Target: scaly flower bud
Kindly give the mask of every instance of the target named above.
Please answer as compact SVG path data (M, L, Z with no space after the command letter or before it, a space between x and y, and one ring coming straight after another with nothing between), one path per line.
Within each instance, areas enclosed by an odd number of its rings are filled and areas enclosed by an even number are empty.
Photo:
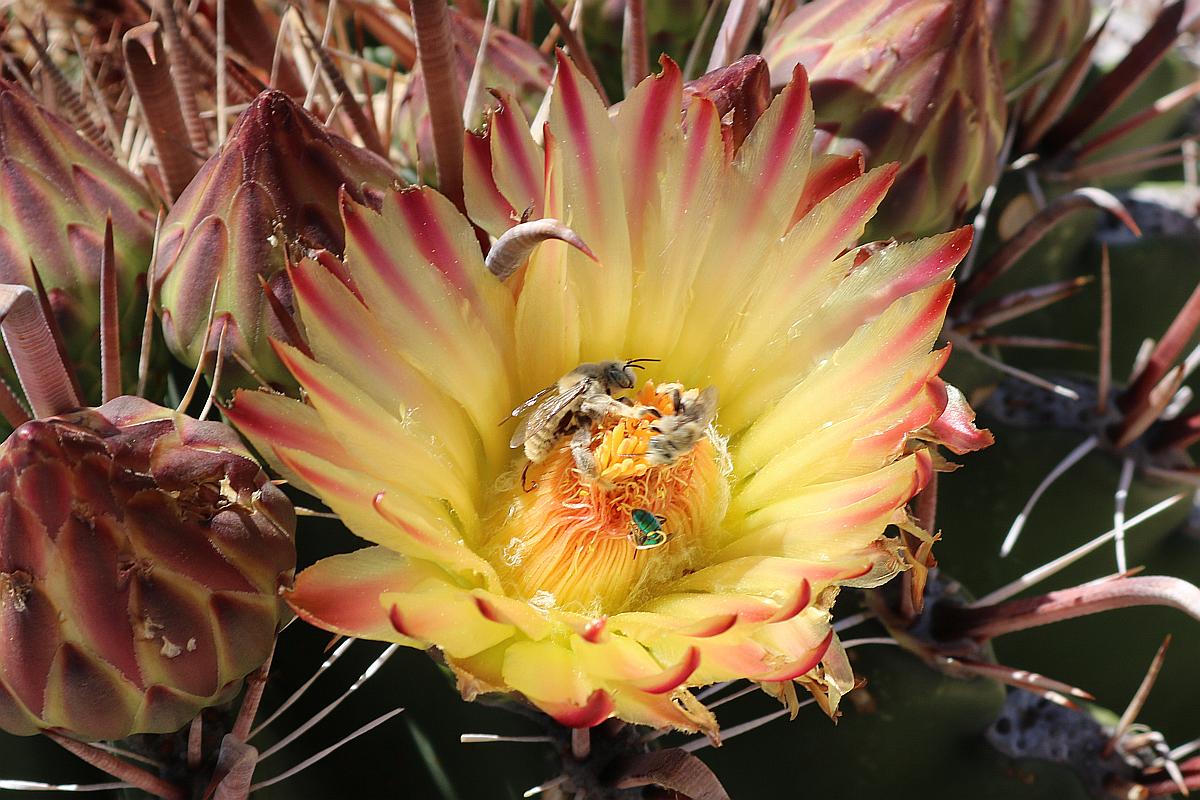
M22 736L55 727L84 738L111 739L138 733L175 731L203 708L232 696L246 675L260 666L270 653L280 618L279 588L290 584L295 562L293 509L229 428L220 423L197 421L135 397L123 396L104 405L25 423L0 447L0 728Z
M153 204L142 184L108 155L75 133L70 125L42 107L21 88L0 79L0 282L34 287L33 264L42 278L70 360L76 366L85 395L98 394L100 266L107 215L112 214L119 294L122 298L122 340L137 347L144 311L138 285L150 261L154 224ZM11 381L14 376L7 354L2 354L3 375ZM137 366L137 358L125 359L131 370Z
M902 168L870 231L912 236L943 230L958 221L995 178L1006 118L1005 99L983 0L894 0L888 3L853 0L819 0L796 9L769 35L762 50L776 81L789 74L794 66L802 63L809 73L817 126L826 134L817 138L816 148L846 154L861 151L870 167L898 161Z
M219 277L216 305L217 319L226 318L226 346L252 366L265 380L291 386L292 382L271 351L269 337L290 340L289 331L270 307L259 278L264 280L289 315L292 309L291 292L285 272L288 253L320 248L340 254L345 243L338 207L340 190L359 203L376 205L379 191L397 179L386 161L330 132L280 91L266 91L259 95L239 119L222 150L203 167L166 217L160 245L157 276L164 335L173 354L193 367L205 349L205 334L210 306ZM246 381L245 374L233 376L234 381Z

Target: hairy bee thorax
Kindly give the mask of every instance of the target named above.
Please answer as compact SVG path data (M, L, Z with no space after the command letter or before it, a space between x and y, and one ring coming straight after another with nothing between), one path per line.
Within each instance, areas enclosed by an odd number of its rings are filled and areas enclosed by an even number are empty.
M716 547L729 493L723 455L724 443L708 433L715 414L715 391L647 383L634 397L615 400L612 409L585 420L572 435L560 437L544 460L530 466L524 487L516 480L498 496L490 526L489 554L516 594L536 604L589 614L611 614L633 607L645 592L686 574Z

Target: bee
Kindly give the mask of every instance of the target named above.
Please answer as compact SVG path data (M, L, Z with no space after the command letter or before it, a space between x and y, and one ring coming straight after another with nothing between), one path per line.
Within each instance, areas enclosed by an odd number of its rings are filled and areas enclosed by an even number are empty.
M632 523L629 536L636 550L646 550L656 548L666 543L671 535L661 527L666 520L663 516L654 514L649 510L642 508L634 508L631 514Z
M681 393L680 387L671 387L674 414L662 417L649 426L656 433L649 441L646 460L653 465L672 465L692 449L706 433L715 416L717 407L717 388L710 386L701 391L693 389Z
M632 389L636 382L635 369L645 369L640 364L658 359L633 359L626 361L604 361L583 363L514 409L509 416L521 418L510 440L510 448L522 448L530 464L540 463L549 455L560 437L578 432L611 411L626 415L634 413L630 407L613 398L613 393L622 389ZM582 453L574 443L572 448L578 462Z

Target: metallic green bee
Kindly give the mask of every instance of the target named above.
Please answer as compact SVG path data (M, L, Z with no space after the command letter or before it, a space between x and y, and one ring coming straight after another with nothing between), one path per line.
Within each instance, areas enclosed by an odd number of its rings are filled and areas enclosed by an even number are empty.
M632 523L630 531L630 537L636 550L646 550L658 547L666 543L670 534L661 528L665 521L665 517L654 514L648 510L641 508L635 508L632 512Z

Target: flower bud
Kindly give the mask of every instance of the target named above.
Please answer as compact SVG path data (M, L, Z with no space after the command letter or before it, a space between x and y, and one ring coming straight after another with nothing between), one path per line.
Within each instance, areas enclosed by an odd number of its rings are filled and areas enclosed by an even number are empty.
M869 168L895 161L901 165L897 180L868 232L912 236L943 230L958 222L996 177L1006 118L1005 98L983 0L897 0L888 3L857 0L822 0L799 7L769 34L762 50L775 82L785 81L797 63L808 71L819 134L816 147L845 155L861 150Z
M0 728L22 736L55 727L82 738L113 739L137 733L170 732L179 728L202 709L233 696L243 679L270 655L281 612L279 589L291 583L295 560L293 508L226 425L198 421L135 397L123 396L101 406L26 422L0 448Z
M137 365L136 353L144 315L144 290L138 290L150 260L154 227L153 203L142 185L110 156L75 133L72 126L44 108L20 88L0 78L0 282L35 287L32 264L43 281L57 325L63 334L67 358L75 365L85 397L99 394L99 285L106 219L112 214L118 292L121 298L121 339L135 350L124 360L131 372ZM11 382L15 375L6 354L2 354L3 374Z
M259 95L237 121L225 145L203 167L173 207L163 226L156 276L164 336L173 354L193 367L206 349L205 330L215 290L217 319L225 324L225 347L245 360L264 380L286 386L293 384L271 350L270 337L289 341L291 320L282 321L269 303L259 278L265 281L288 316L292 313L291 290L285 270L288 256L319 248L341 255L344 239L339 206L340 190L360 205L377 206L378 192L397 179L385 160L331 132L282 92L268 90ZM248 383L248 378L230 363L225 372L232 382ZM215 347L215 332L208 343L208 349Z

